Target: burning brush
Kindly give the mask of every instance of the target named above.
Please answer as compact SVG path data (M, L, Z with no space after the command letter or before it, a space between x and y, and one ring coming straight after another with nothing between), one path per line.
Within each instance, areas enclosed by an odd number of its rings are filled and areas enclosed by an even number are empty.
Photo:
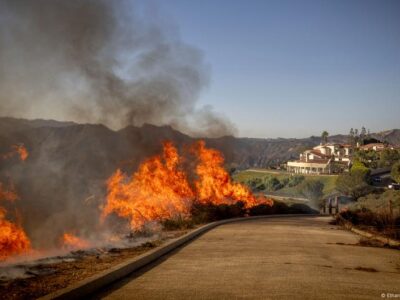
M7 187L4 183L0 182L0 262L6 260L9 256L17 255L29 252L31 248L30 241L22 227L17 222L13 222L7 218L8 212L2 205L5 202L14 203L19 197L12 182ZM23 161L28 157L28 153L26 149L23 145L16 145L11 147L14 150L2 156L3 159L8 159L16 155ZM17 211L16 214L18 216Z
M176 147L170 142L165 142L163 146L163 153L149 159L141 164L137 172L129 178L118 169L107 182L108 192L106 205L102 209L102 219L112 213L122 217L128 219L132 230L140 230L147 221L161 221L179 216L190 217L190 211L193 203L210 204L233 204L239 201L244 202L246 209L262 203L272 205L272 201L263 197L257 199L248 188L241 184L232 182L231 178L223 167L224 159L221 153L214 149L206 148L204 141L197 141L190 149L190 156L180 156ZM184 162L189 159L195 161L196 165L194 170L184 170ZM195 178L191 182L188 178Z
M207 148L204 141L198 141L180 153L172 142L164 142L162 154L150 158L143 162L132 176L128 176L119 169L107 180L107 195L105 204L101 208L100 232L92 232L90 240L77 235L74 231L64 231L59 240L59 249L66 252L92 248L129 245L124 239L123 235L119 236L108 231L103 221L112 214L124 219L128 220L130 229L134 232L143 232L152 224L159 224L175 218L190 219L193 206L198 204L203 205L215 205L226 204L231 205L242 202L247 209L259 204L272 205L272 201L263 197L255 197L246 186L232 181L229 175L223 167L224 159L219 151ZM0 260L6 260L13 256L32 252L30 240L21 226L6 219L6 210L0 206ZM18 197L13 186L6 188L0 182L0 201L14 202ZM15 149L22 161L29 155L25 148L17 147ZM41 256L45 256L44 252L40 250Z

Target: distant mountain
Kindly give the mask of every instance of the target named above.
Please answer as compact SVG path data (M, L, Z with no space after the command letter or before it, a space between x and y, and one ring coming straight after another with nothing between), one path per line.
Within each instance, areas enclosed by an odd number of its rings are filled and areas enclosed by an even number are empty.
M400 129L391 129L393 130L389 130L371 134L371 136L383 142L388 142L389 144L396 145L400 145Z
M145 158L160 152L162 141L171 140L180 148L197 140L168 126L160 127L146 124L141 127L129 126L116 132L102 125L88 124L78 124L71 122L59 122L51 120L29 120L9 118L0 118L0 155L9 151L12 144L24 143L29 152L28 158L23 164L16 159L0 160L0 182L13 181L20 195L22 200L17 202L24 226L37 247L54 244L61 233L65 230L98 226L99 206L103 203L106 191L106 180L118 167L131 174ZM300 152L320 143L320 137L313 137L301 139L272 139L238 138L227 136L219 138L205 138L206 144L223 152L226 159L227 167L245 168L254 167L266 167L278 164L292 158L297 158ZM375 134L392 143L399 144L399 130L392 130ZM330 137L331 142L346 142L347 138L344 134Z

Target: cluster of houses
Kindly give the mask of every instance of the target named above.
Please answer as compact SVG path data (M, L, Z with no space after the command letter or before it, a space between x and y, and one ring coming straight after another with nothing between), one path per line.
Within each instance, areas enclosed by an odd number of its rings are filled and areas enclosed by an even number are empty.
M371 150L376 151L382 151L393 146L389 146L382 143L376 143L353 147L354 146L348 144L326 143L317 146L310 150L307 150L300 154L299 159L294 161L288 161L286 166L288 172L296 174L330 174L346 172L350 169L353 153L355 148L363 151L367 151Z

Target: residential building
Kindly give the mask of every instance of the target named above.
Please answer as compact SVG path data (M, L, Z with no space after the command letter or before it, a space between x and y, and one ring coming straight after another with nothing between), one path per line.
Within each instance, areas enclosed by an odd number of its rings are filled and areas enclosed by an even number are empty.
M330 143L317 146L310 150L307 150L300 154L299 160L293 161L289 161L287 164L287 171L296 174L327 174L340 173L349 170L351 163L351 158L353 153L353 149L351 145L343 144L333 144Z

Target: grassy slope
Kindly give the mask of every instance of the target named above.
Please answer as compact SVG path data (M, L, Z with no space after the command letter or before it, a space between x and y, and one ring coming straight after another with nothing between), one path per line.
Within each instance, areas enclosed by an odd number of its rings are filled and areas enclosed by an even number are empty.
M280 180L281 180L290 176L288 173L279 171L271 170L259 169L261 170L247 170L236 173L233 177L236 181L244 183L250 179L257 178L261 178L267 175L273 176ZM336 185L337 175L304 175L306 181L309 180L317 180L321 181L324 185L324 196L328 195L334 191ZM281 196L298 197L302 197L297 188L298 187L286 187L274 192L264 191L269 194L273 194Z

